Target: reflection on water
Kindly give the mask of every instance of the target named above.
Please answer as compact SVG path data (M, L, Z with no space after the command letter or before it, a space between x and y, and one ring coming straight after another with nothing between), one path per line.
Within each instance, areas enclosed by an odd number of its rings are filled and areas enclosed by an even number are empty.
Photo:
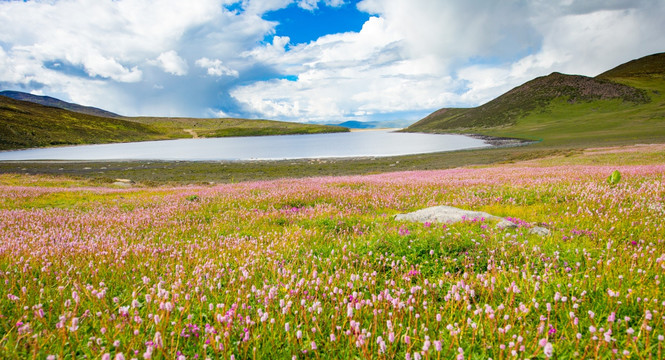
M87 145L23 150L0 152L0 160L173 160L196 161L231 160L262 160L351 157L373 157L402 155L456 150L489 146L481 140L459 135L447 135L404 133L398 133L384 130L345 133L249 137L189 139L94 145Z

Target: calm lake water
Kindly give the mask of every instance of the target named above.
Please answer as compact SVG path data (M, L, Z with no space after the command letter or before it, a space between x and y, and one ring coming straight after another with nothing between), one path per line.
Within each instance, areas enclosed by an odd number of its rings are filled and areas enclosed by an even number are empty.
M193 161L237 160L268 160L314 158L371 157L392 156L457 150L490 146L481 140L459 135L447 135L400 133L384 130L345 133L248 137L189 139L94 145L88 145L8 151L0 152L0 161L15 160L170 160Z

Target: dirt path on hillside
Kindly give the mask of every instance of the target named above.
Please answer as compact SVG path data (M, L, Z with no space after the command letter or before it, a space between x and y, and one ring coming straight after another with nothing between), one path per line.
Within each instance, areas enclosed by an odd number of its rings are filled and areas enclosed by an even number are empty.
M193 139L198 139L199 137L197 133L192 129L183 129L183 131L184 131L191 135Z

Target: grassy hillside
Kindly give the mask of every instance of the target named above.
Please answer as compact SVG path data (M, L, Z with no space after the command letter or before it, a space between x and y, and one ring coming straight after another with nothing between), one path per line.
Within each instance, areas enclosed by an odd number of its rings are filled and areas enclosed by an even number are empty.
M165 138L163 133L148 125L115 118L100 117L73 112L63 109L50 107L0 96L0 150L71 144L84 144L135 141Z
M173 138L191 137L195 134L198 137L254 136L300 134L330 133L333 132L349 132L347 128L336 126L327 126L296 123L267 120L256 120L229 118L212 118L208 119L190 118L135 117L126 119L153 127Z
M36 103L0 96L0 150L63 145L122 142L200 137L244 136L269 135L302 134L349 131L346 128L262 120L230 119L145 118L103 117L74 112L55 107L44 106Z
M26 101L46 106L59 108L71 111L89 115L105 117L121 117L120 115L98 108L80 105L63 101L49 96L39 96L27 93L16 91L0 91L0 96L8 97L17 100Z
M530 81L479 107L467 109L441 109L409 127L406 131L476 133L487 135L525 138L543 141L541 146L567 146L602 145L643 142L665 142L665 54L656 54L621 65L594 78L556 73Z
M616 80L622 78L649 78L658 77L662 78L665 72L665 53L660 53L647 56L639 59L633 60L618 66L595 77L601 79Z

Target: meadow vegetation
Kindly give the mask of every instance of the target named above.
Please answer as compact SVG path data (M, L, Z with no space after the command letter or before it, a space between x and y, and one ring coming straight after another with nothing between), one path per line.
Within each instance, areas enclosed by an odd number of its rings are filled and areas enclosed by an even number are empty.
M186 118L142 117L128 118L133 121L154 127L172 138L176 138L191 137L192 132L198 137L255 136L278 135L309 134L343 132L349 132L347 128L335 126L327 126L276 121L270 120L257 120L230 118L212 118L208 119Z
M582 148L612 145L620 142L662 143L665 139L665 53L648 56L623 64L594 78L556 73L530 81L485 104L475 108L438 110L405 130L419 132L462 133L476 133L490 136L513 137L540 141L531 148Z
M99 117L41 105L0 96L0 150L61 145L150 140L164 138L157 130L143 124L123 120L116 118Z
M308 160L267 162L0 162L0 358L21 359L348 359L365 358L376 359L663 359L665 340L665 232L665 136L663 116L663 79L652 76L655 61L628 64L598 78L635 87L649 100L558 97L530 109L509 125L454 130L543 140L534 145L385 158ZM487 219L472 219L456 224L396 222L393 215L436 205L447 205L486 212L512 220L520 226L503 230ZM161 134L184 134L187 129L206 136L217 123L145 118L133 123ZM113 184L115 178L129 178L138 182L128 189ZM528 232L532 226L546 227L551 233L543 237Z
M0 150L5 150L47 146L89 144L158 140L199 137L247 136L306 134L336 132L347 132L348 128L264 120L234 119L224 118L218 119L169 118L145 117L134 118L114 116L97 116L0 96ZM100 114L105 114L102 110L92 108Z
M0 358L141 358L145 359L264 358L332 359L345 358L407 359L602 358L662 358L665 323L665 289L661 283L665 268L664 181L665 166L655 158L640 166L638 153L656 149L626 148L575 154L527 163L489 167L254 182L222 185L123 189L96 186L93 182L60 177L0 175L0 281ZM517 229L500 230L481 218L454 225L397 222L392 215L442 203L508 217L521 224ZM611 156L635 164L620 166L578 164L588 157L602 159ZM542 238L527 231L534 225L548 227L552 234ZM622 175L617 184L606 181L615 169ZM566 166L540 163L567 159Z

